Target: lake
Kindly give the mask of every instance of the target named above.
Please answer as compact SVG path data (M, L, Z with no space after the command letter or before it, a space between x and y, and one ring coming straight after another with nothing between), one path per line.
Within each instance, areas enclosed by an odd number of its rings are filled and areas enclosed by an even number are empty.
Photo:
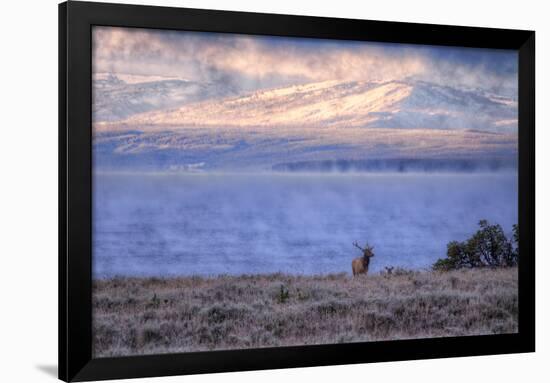
M371 260L371 271L376 272L387 266L398 266L417 269L429 268L436 259L445 256L447 243L452 240L464 240L476 231L478 221L482 219L501 224L508 235L517 219L517 173L461 174L264 174L95 174L93 180L93 278L116 276L160 276L240 274L282 272L298 274L351 273L351 260L362 254L351 244L356 241L363 246L367 240L374 248L375 257Z

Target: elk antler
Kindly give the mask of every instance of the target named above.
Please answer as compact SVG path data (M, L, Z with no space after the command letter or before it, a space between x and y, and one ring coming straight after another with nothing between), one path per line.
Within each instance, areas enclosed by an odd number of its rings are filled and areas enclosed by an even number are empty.
M364 249L358 245L359 244L355 241L354 240L353 245L362 251L366 250Z

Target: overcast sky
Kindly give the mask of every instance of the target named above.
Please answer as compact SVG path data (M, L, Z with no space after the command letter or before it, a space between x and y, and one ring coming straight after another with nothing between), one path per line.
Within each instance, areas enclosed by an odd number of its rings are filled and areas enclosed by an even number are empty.
M430 81L445 85L483 88L495 93L517 98L517 55L515 51L377 43L340 41L302 38L270 37L228 34L106 27L93 27L93 71L137 75L174 76L200 82L222 82L238 91L245 91L310 82L328 80L397 80L410 78Z

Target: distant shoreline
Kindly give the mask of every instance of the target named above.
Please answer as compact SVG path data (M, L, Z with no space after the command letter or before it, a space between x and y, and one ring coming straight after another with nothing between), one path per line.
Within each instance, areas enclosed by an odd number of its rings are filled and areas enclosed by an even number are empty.
M517 159L512 157L495 157L482 159L460 158L453 159L449 158L400 158L378 159L350 160L343 159L315 161L301 161L281 163L272 166L272 170L284 172L303 172L332 173L330 172L343 173L402 173L453 173L468 174L480 172L494 172L517 171Z
M93 341L94 357L101 357L199 351L401 339L477 335L517 332L518 289L516 268L494 269L485 268L440 273L428 271L422 272L401 271L390 275L377 274L352 278L345 273L310 276L275 274L207 277L141 278L116 278L96 280L93 284Z
M204 162L194 163L165 164L165 167L157 168L142 167L129 170L123 167L103 168L94 171L94 174L229 174L276 175L282 174L319 175L397 175L409 174L413 175L450 174L454 175L487 174L517 174L517 158L512 156L505 156L501 157L475 158L397 158L345 159L299 161L280 162L262 167L246 167L240 168L209 166Z

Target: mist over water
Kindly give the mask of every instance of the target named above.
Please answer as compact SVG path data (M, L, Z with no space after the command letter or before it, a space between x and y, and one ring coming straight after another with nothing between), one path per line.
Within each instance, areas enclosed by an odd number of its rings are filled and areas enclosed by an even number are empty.
M373 244L375 256L370 263L374 273L388 266L399 266L418 269L427 268L438 258L445 256L447 243L452 240L464 240L474 233L481 218L501 224L508 235L517 219L517 173L456 174L267 174L224 174L144 175L96 174L93 180L93 278L116 276L154 276L207 275L281 272L299 274L350 272L352 259L361 253L351 245L354 241Z

